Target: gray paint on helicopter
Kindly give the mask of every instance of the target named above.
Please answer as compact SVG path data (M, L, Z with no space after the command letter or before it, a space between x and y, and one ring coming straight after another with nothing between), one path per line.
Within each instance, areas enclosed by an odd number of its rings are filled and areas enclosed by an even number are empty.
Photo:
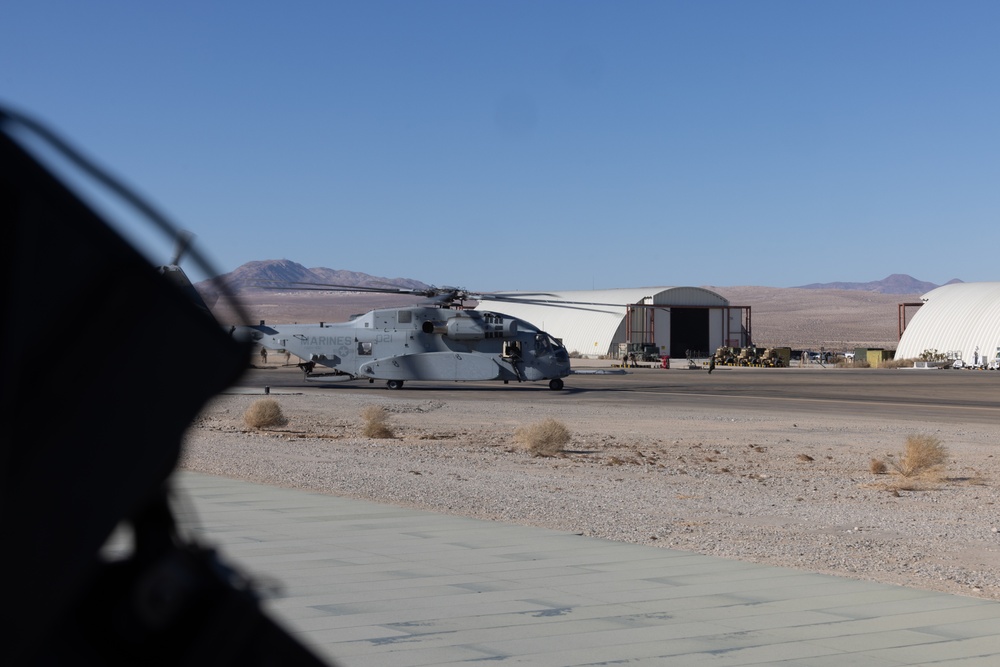
M563 378L571 374L568 353L562 343L527 321L496 312L450 308L451 304L475 296L455 288L433 288L425 290L367 288L362 290L429 296L435 301L427 305L374 310L344 323L246 325L231 328L232 335L240 339L250 340L266 348L286 350L302 359L307 378L323 381L384 380L390 388L399 389L405 381L548 381L552 390L563 388ZM301 289L331 288L354 291L351 287L310 285ZM317 368L328 369L326 373L316 373Z

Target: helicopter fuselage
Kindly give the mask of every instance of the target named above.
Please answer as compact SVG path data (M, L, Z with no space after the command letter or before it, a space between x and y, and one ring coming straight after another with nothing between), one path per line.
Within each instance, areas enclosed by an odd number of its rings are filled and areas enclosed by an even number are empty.
M333 379L354 379L385 380L392 389L409 380L440 381L530 381L549 380L551 389L562 389L562 378L571 373L568 353L560 342L526 321L493 312L415 306L373 310L348 322L338 323L257 325L237 328L233 335L250 339L268 349L287 350L307 363L331 369Z

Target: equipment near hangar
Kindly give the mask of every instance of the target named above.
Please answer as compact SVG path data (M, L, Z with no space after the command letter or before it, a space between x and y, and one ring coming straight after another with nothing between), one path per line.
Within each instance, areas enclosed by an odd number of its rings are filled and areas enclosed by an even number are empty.
M721 366L736 366L774 368L789 368L791 357L791 348L787 347L771 348L761 348L753 346L743 348L724 346L717 349L714 355L715 364Z
M708 356L719 347L725 345L743 347L751 340L751 310L749 306L733 306L724 297L707 289L695 287L665 287L661 286L584 291L532 292L532 303L504 302L500 304L485 302L478 306L537 323L541 327L562 341L566 349L584 357L617 356L620 343L646 348L655 344L661 356L684 358L690 352L699 352L701 356Z
M928 292L921 297L923 303L902 332L894 359L919 358L924 352L933 351L953 356L971 365L996 367L1000 353L1000 282L980 282L976 283L955 283L942 286Z

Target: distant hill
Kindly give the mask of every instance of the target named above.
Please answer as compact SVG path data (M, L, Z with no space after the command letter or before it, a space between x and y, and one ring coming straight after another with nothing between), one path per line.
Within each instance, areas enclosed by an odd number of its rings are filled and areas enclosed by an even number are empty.
M278 283L306 282L363 287L381 287L392 286L416 289L428 288L427 284L414 279L381 277L359 272L318 267L310 268L286 259L249 262L226 274L219 277L229 290L236 294L262 290L261 285L269 282ZM939 286L933 283L918 280L906 274L892 274L879 281L816 283L794 287L793 289L862 291L883 294L923 294ZM202 281L195 286L204 293L215 292L212 281ZM960 279L954 279L945 284L962 283Z
M918 280L906 274L892 274L881 280L861 283L852 282L815 283L796 287L799 289L843 290L872 292L884 294L922 294L940 286L936 284ZM954 279L945 284L959 283L964 281Z
M733 306L748 306L752 308L753 341L762 346L787 346L806 349L851 350L857 347L869 347L895 349L898 342L898 305L903 302L919 302L920 293L904 294L889 294L860 290L781 288L753 286L723 287L711 286L707 288L725 297ZM916 311L911 308L910 317Z
M297 282L305 282L356 287L400 287L414 289L428 288L426 284L413 279L380 277L358 272L325 268L307 268L293 261L283 259L247 262L231 272L217 277L230 291L237 294L262 290L267 283L279 284ZM213 281L202 281L195 286L202 292L215 292Z
M938 286L903 275L893 275L884 280L867 283L833 283L792 288L749 286L728 287L706 286L736 305L752 307L753 339L759 345L819 349L849 350L859 346L894 349L898 339L898 303L918 301L920 295ZM314 291L292 291L280 293L259 288L261 281L300 282L379 287L388 284L417 289L427 288L424 283L412 279L379 277L357 272L320 268L309 269L290 260L268 260L247 263L221 278L239 298L244 312L235 312L227 299L213 300L213 311L219 321L228 324L264 321L273 322L335 322L372 309L413 305L422 301L422 297L361 293L334 294ZM205 294L215 291L210 280L195 285Z

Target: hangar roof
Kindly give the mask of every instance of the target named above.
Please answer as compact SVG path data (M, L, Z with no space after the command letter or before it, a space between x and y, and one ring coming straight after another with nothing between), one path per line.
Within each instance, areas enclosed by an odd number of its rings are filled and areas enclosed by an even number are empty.
M993 360L1000 345L1000 282L981 282L977 283L955 283L936 288L920 297L925 303L914 315L904 332L895 355L896 359L916 358L926 350L936 350L941 353L959 351L966 362L972 361L977 346L981 354Z
M530 303L482 301L476 308L501 313L528 321L563 341L567 349L586 355L606 354L623 322L628 305L640 303L679 306L728 306L729 302L719 294L703 288L657 286L649 287L578 291L538 292L521 292L526 296L547 303ZM504 294L518 295L518 291Z

